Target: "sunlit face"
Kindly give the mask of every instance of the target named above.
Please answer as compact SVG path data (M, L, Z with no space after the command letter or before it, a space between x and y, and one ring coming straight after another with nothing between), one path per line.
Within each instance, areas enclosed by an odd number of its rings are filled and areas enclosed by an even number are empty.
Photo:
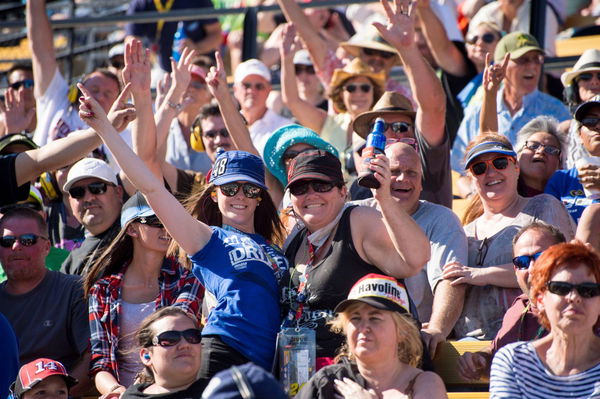
M25 80L29 79L33 80L33 73L29 71L16 69L7 77L7 81L9 85L17 82L22 82ZM18 95L22 92L24 96L25 106L26 109L32 109L35 105L35 99L33 91L33 87L27 88L22 84L17 91Z
M212 96L209 91L207 85L203 79L199 77L192 73L190 82L184 94L183 99L187 104L184 110L185 111L193 113L198 113L200 109L211 101Z
M526 95L531 93L537 89L542 70L543 60L543 56L541 52L533 50L524 54L520 57L514 60L512 59L508 62L504 83L514 91Z
M30 390L24 393L22 397L24 399L68 399L68 389L64 378L59 375L53 375L44 379L38 383Z
M266 109L266 103L271 87L269 82L261 76L257 75L250 75L245 77L242 82L239 82L234 85L234 96L240 104L243 110Z
M122 203L122 188L119 186L113 186L108 184L106 193L96 195L91 193L87 186L91 183L104 182L96 178L86 178L76 182L70 187L85 187L85 195L81 198L74 198L69 195L69 201L74 217L88 230L94 235L100 234L108 229L120 216Z
M367 78L363 76L357 76L359 77L351 78L344 82L342 90L342 100L347 110L350 114L357 115L363 112L369 111L374 102L374 88L372 82Z
M210 116L201 120L200 123L202 130L202 139L206 153L212 162L214 162L216 158L216 153L218 148L221 147L226 151L233 150L233 145L230 136L225 137L220 133L222 129L226 129L222 116Z
M234 227L245 232L254 232L254 213L259 203L258 199L247 198L244 194L243 189L241 187L233 197L227 197L217 186L216 193L216 197L212 197L217 203L222 217L223 223ZM243 181L238 181L238 183L247 183Z
M307 100L312 98L315 94L319 94L322 90L321 84L312 66L298 64L300 65L294 65L297 70L296 75L296 80L298 91L299 96L303 99Z
M384 52L377 50L365 49L361 48L360 51L359 56L362 62L369 66L375 73L381 72L385 72L387 76L396 62L398 57L395 53Z
M479 68L484 68L485 60L486 52L493 56L497 44L500 38L497 32L494 31L485 25L480 25L468 33L466 40L466 48L469 59ZM488 40L494 38L491 42Z
M520 236L518 240L513 247L513 256L515 257L524 255L531 256L539 252L544 251L558 242L545 230L534 229L530 229ZM530 273L535 264L535 260L532 260L528 269L524 270L516 269L515 267L515 272L519 286L524 293L529 296L530 284Z
M600 123L597 123L595 127L587 127L582 125L579 130L579 134L582 141L583 145L588 151L591 155L600 156ZM600 106L596 106L591 108L585 116L591 118L600 118Z
M517 194L517 185L519 173L519 168L516 163L509 159L508 165L505 169L499 170L488 164L485 173L476 176L471 174L478 192L484 202L487 200L498 200L507 198L511 198ZM504 155L495 153L488 153L478 157L473 161L471 165L482 161L491 160Z
M353 310L349 315L349 320L344 329L349 349L361 362L366 362L393 357L397 358L397 348L399 339L396 325L391 315L391 311L381 310L369 305L364 304Z
M112 105L117 98L119 93L119 85L115 80L106 76L99 72L93 72L88 77L83 85L89 91L91 95L101 106L105 112L109 111Z
M552 175L560 167L560 155L551 155L545 152L543 146L553 146L560 149L560 144L554 136L545 132L537 132L528 137L527 144L542 144L537 150L531 150L526 146L521 149L518 155L518 160L521 171L521 176L527 180L532 179L540 181L544 185Z
M27 281L36 280L45 274L45 259L50 249L50 243L48 239L38 238L37 243L31 246L26 246L16 240L10 249L0 246L0 262L9 280L20 281ZM34 220L27 218L16 218L10 218L4 222L0 231L2 236L14 236L18 237L25 234L34 234L44 237L48 236L47 232L41 232L37 224Z
M581 102L585 102L590 100L596 95L600 94L600 69L596 70L588 71L582 74L575 78L578 88L578 92ZM584 74L586 78L585 80L580 76ZM591 79L587 79L588 75Z
M577 291L573 290L565 296L560 296L545 289L537 298L537 305L540 310L545 312L552 330L558 329L564 331L572 332L577 331L591 331L598 320L600 316L600 296L589 298L582 298ZM598 283L594 276L586 265L581 264L573 268L560 268L551 276L550 281L559 281L577 284L587 282Z
M387 147L385 152L390 161L390 169L392 174L390 187L392 195L398 202L402 204L404 210L411 214L415 211L418 206L419 197L422 190L422 178L421 165L419 157L415 150L406 144L400 143L396 143Z
M384 133L387 139L415 138L414 127L414 120L410 116L403 114L386 114L382 116L384 120L388 125L388 126ZM409 125L409 129L405 132L400 132L391 130L390 124L395 122L404 122ZM371 122L374 123L375 119Z
M329 224L338 214L342 208L346 198L347 190L345 186L340 188L334 187L330 192L315 192L310 186L306 193L298 196L291 194L290 196L293 208L296 215L301 218L310 231L314 231Z

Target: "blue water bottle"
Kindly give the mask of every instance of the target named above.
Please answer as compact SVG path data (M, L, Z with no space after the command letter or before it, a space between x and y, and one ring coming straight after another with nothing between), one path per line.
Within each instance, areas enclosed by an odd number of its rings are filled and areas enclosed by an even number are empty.
M373 128L367 138L366 146L363 150L362 155L365 170L359 174L358 180L358 184L364 187L376 189L380 187L380 183L375 177L373 171L368 168L371 159L375 158L377 154L383 154L385 149L386 139L384 134L385 128L385 121L381 118L377 118Z
M181 43L187 36L185 32L184 23L180 21L177 26L177 30L173 38L172 57L177 63L181 56L180 48Z

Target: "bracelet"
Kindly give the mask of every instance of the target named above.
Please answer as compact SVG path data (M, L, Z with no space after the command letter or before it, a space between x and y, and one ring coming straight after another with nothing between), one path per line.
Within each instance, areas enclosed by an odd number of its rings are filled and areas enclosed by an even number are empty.
M120 384L118 384L114 385L110 390L109 393L115 392L118 389L122 387L124 387L124 386Z
M182 109L182 104L180 103L174 103L170 101L167 101L168 106L172 108L178 112L180 112Z

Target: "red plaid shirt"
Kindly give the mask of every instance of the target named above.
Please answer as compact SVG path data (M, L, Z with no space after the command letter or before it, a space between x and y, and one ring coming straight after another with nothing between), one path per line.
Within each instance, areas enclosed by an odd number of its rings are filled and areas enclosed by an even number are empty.
M90 290L89 299L89 319L91 338L91 357L90 372L92 376L101 371L109 371L119 381L117 361L117 354L119 338L119 317L121 310L121 288L124 274L127 268L128 264L118 273L99 279ZM190 271L185 269L173 258L166 258L160 271L159 282L160 290L155 302L155 309L172 305L179 306L201 319L201 305L204 294L204 288Z

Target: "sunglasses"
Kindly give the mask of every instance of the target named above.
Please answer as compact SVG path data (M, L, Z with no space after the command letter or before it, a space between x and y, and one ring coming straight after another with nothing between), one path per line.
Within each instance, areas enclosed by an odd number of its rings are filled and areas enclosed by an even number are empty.
M71 197L76 199L80 199L85 196L86 188L91 194L95 195L99 195L104 194L107 190L108 184L104 182L94 182L96 183L91 183L86 186L71 187L68 191Z
M299 75L303 73L313 75L315 74L315 70L313 66L311 65L307 65L295 64L294 67L296 75Z
M248 89L254 89L258 91L262 91L266 89L266 85L263 83L254 83L256 84L248 83L242 83L243 88L247 90Z
M124 66L124 61L118 60L111 60L109 61L111 66L117 69L122 69Z
M189 344L199 344L201 341L201 330L196 328L193 328L182 331L171 330L163 332L152 338L152 345L154 346L169 347L177 345L181 340L182 336Z
M217 137L218 136L220 136L224 138L228 138L229 137L229 133L227 129L226 128L222 128L222 129L209 130L203 133L204 137L213 139Z
M307 193L310 186L314 192L321 193L326 193L331 191L335 187L340 185L329 182L325 182L316 180L304 180L290 186L289 188L291 195L298 196L303 195Z
M532 262L536 261L541 255L543 252L543 250L532 255L523 255L515 257L512 260L514 265L517 270L527 270Z
M412 124L411 124L407 122L393 122L389 123L384 123L384 131L386 131L390 129L395 133L405 133L409 131L412 127ZM375 123L370 124L370 130L373 130Z
M600 80L600 72L595 72L597 73L591 72L586 72L579 75L578 76L576 80L577 82L579 81L583 81L588 82L586 81L591 81L594 77L595 76L597 80Z
M368 93L372 90L372 86L369 84L365 83L360 85L354 84L349 84L344 86L344 90L348 92L349 93L353 93L358 89L364 93Z
M478 35L468 36L465 41L469 44L473 45L474 44L480 39L486 44L490 44L497 40L497 36L493 33L487 32L480 36Z
M589 118L584 118L581 120L581 124L588 128L592 129L593 128L597 126L600 122L600 118L588 117Z
M405 138L387 138L386 141L386 147L395 143L399 142L407 144L414 148L418 153L418 143L416 139L408 137L403 137Z
M140 217L137 221L138 223L146 225L150 227L159 228L164 228L164 226L158 217L154 216L149 216L147 217Z
M590 298L595 297L600 295L600 284L588 282L584 283L576 284L572 284L567 282L557 281L551 281L546 284L548 291L554 294L560 296L565 296L574 290L583 298Z
M515 162L514 158L505 156L500 156L491 160L487 160L478 162L472 164L469 168L472 174L476 176L482 175L487 172L488 165L492 165L494 169L499 170L503 170L508 167L509 161Z
M377 56L385 59L389 59L395 56L395 53L383 51L367 48L362 48L362 51L364 55L369 56Z
M32 79L23 79L25 80L18 81L13 83L9 85L9 87L16 91L17 90L19 90L22 86L26 89L28 89L33 88L34 84L34 80Z
M29 247L35 245L38 241L40 239L48 240L48 238L34 234L24 234L19 236L9 235L0 237L0 246L6 248L11 248L17 240L22 246Z
M511 61L520 66L525 65L529 63L533 63L537 65L540 65L544 63L544 61L545 57L541 54L537 54L528 57L522 56L516 59L511 59Z
M259 198L262 190L262 188L250 183L241 183L233 182L225 184L219 186L219 188L224 195L228 197L232 197L236 195L241 187L246 198L253 199Z
M556 156L560 155L561 151L558 147L551 145L546 145L533 141L526 141L524 147L534 152L536 152L541 146L543 149L543 151L549 155L556 155Z

